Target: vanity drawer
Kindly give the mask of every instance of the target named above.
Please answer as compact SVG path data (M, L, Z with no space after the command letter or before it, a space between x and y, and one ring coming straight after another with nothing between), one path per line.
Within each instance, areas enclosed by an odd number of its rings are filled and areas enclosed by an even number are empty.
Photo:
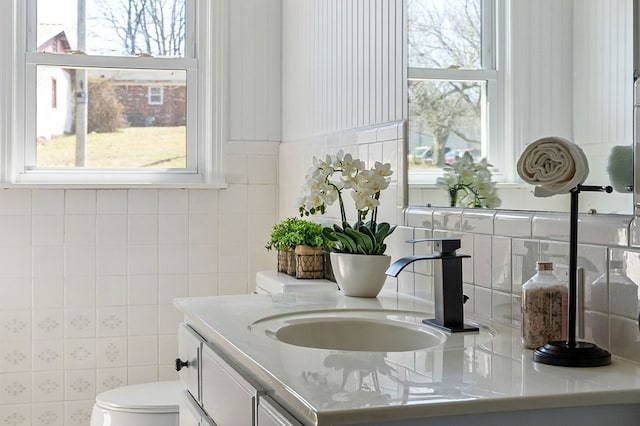
M258 391L211 348L205 344L202 350L202 405L204 409L218 426L253 426L255 422L255 417Z
M178 359L176 359L176 368L179 372L179 377L182 383L192 395L196 401L201 401L200 362L203 340L192 328L185 324L180 324L178 331Z

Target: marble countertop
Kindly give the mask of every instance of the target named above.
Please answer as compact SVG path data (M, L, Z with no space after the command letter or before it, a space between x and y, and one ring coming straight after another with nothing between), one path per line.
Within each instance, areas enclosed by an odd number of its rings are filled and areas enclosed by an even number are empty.
M471 316L467 319L480 325L480 334L451 335L434 347L404 352L356 352L302 347L280 342L266 332L268 325L295 313L320 312L342 309L353 313L386 310L399 321L414 322L431 316L432 306L416 298L395 293L384 293L373 299L346 297L336 290L306 292L287 292L271 295L249 295L185 298L175 300L175 306L184 313L186 319L207 341L295 416L308 424L344 424L352 422L411 419L429 417L565 407L587 407L597 405L640 404L640 366L614 357L611 365L597 368L569 368L533 363L531 351L522 347L518 329Z

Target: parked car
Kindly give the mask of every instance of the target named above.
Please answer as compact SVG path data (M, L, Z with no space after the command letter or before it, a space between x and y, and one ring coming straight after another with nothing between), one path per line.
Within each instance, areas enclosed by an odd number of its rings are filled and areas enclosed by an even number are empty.
M477 149L473 148L463 148L461 149L456 149L450 150L445 153L445 163L450 165L454 164L462 158L465 153L469 153L476 162L481 156L481 151Z

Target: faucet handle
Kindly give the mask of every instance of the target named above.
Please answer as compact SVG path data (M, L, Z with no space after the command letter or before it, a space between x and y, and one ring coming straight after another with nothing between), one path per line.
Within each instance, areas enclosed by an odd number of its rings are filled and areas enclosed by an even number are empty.
M405 241L413 244L421 242L434 242L434 250L443 254L454 254L456 250L461 247L461 240L458 238L422 238L418 239L414 239Z

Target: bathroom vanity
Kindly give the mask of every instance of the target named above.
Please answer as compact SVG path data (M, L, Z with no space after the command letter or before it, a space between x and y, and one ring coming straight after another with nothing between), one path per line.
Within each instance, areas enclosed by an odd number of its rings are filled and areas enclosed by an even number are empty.
M635 425L640 417L640 366L614 357L612 365L595 368L566 368L533 363L531 351L521 348L519 329L471 316L465 318L479 327L479 332L449 334L421 322L434 315L432 306L417 298L384 292L376 299L346 297L336 290L320 291L175 299L175 306L184 313L185 322L180 326L178 368L185 387L181 408L181 425L331 425L354 424L416 425L456 425L471 422L475 425L508 425L569 424L596 425L615 420L618 426Z

